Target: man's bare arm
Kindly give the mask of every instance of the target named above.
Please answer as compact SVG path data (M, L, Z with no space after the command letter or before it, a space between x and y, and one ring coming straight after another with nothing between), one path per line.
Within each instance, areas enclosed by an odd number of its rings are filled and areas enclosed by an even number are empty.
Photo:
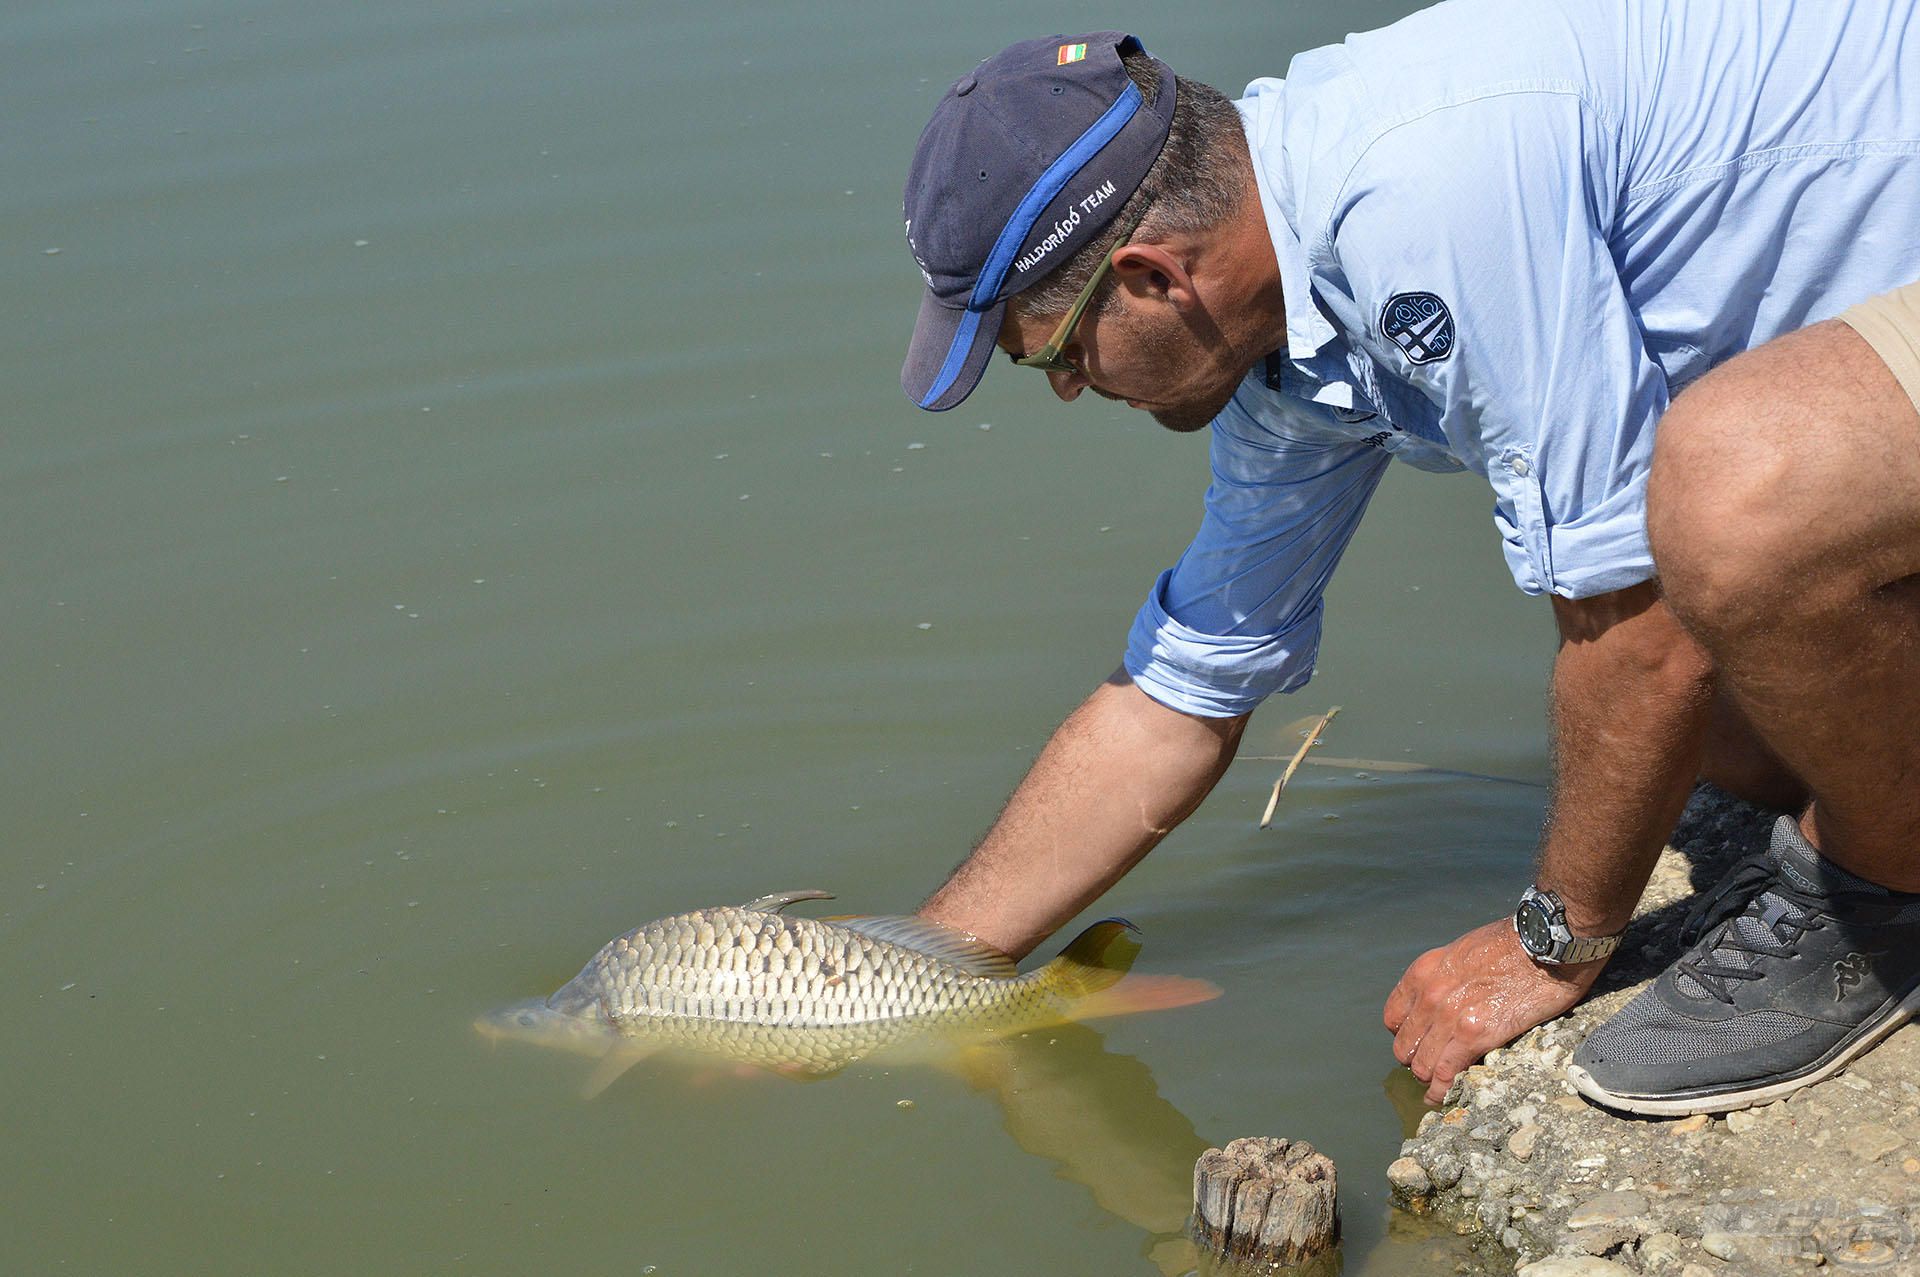
M1562 896L1575 934L1608 934L1624 924L1643 889L1660 848L1674 826L1700 765L1713 688L1712 662L1678 625L1651 582L1587 600L1553 599L1562 640L1553 671L1556 790L1536 878ZM1604 962L1548 968L1532 963L1505 917L1417 958L1390 995L1382 1018L1395 1036L1394 1055L1430 1084L1429 1100L1439 1102L1454 1074L1492 1049L1574 1005L1592 984Z
M1167 708L1141 692L1123 671L1116 671L1058 728L984 839L953 875L919 910L922 916L972 933L1018 958L1028 952L1117 881L1202 802L1232 760L1248 718L1205 719Z
M1610 934L1625 925L1645 886L1659 852L1676 824L1700 768L1714 688L1712 659L1682 630L1651 582L1587 600L1553 599L1562 644L1555 666L1553 705L1555 792L1537 876L1538 885L1555 891L1566 902L1569 924L1576 934Z

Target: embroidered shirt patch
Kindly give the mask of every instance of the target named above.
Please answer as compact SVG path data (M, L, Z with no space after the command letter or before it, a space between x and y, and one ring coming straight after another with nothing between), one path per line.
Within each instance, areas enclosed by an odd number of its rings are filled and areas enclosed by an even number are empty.
M1383 335L1400 348L1410 362L1417 365L1445 359L1452 353L1455 342L1455 325L1449 309L1438 296L1426 292L1407 292L1393 295L1384 306L1380 322Z

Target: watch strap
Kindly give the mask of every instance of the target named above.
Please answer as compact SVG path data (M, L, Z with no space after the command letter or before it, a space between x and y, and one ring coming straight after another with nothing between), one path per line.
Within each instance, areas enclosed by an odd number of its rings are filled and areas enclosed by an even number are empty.
M1558 958L1558 962L1564 965L1574 965L1597 960L1610 956L1620 944L1623 933L1618 932L1605 936L1571 937Z

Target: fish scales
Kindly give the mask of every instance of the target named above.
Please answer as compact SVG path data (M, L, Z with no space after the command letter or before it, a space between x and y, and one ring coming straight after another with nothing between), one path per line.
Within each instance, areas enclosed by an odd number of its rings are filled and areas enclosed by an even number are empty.
M815 920L723 907L651 923L603 947L583 972L607 1021L623 1032L684 1038L693 1044L750 1039L756 1029L835 1028L847 1031L846 1046L874 1048L911 1026L900 1022L986 1004L987 986L1002 986L997 1002L1014 1013L1036 1000L1022 982L968 974L932 956ZM816 962L810 974L803 962L788 955L828 954L841 979L827 987ZM706 954L733 945L730 972L706 960Z

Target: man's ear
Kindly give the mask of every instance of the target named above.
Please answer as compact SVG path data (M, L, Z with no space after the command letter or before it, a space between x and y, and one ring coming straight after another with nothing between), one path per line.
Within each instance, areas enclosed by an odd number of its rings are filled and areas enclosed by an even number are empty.
M1123 287L1137 295L1164 302L1181 311L1198 305L1198 292L1188 268L1186 255L1174 246L1148 242L1126 244L1113 254L1112 270Z

